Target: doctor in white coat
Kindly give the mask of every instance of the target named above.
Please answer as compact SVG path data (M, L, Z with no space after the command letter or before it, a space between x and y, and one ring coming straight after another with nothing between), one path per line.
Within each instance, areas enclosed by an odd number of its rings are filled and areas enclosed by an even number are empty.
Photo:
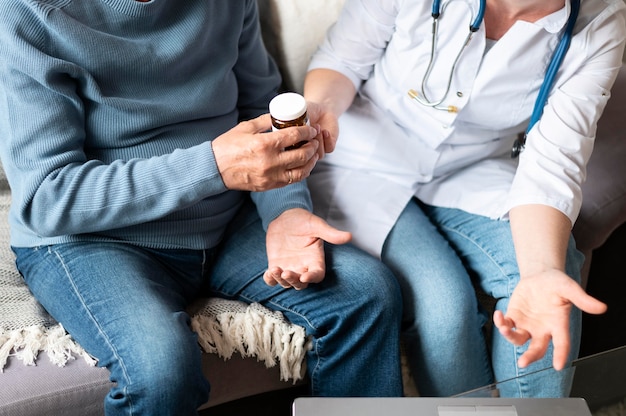
M336 227L352 232L356 244L382 259L395 273L403 289L406 344L414 377L421 395L448 396L493 382L521 376L549 366L561 371L578 354L581 310L601 314L606 305L586 294L579 284L582 259L570 234L581 206L581 187L594 143L596 124L605 106L622 59L625 35L625 7L622 0L446 0L432 3L424 0L348 0L339 19L312 60L305 82L305 98L322 105L327 113L321 126L339 137L335 151L319 162L309 180L316 212ZM555 397L567 395L570 381L565 372L553 371L541 379L521 377L501 394L522 397ZM497 299L494 334L488 347L483 331L487 317L476 302L475 286Z

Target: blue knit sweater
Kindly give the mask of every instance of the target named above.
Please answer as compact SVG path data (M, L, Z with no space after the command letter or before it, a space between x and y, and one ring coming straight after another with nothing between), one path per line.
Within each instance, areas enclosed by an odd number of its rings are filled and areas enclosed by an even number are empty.
M0 1L0 156L12 189L13 204L10 215L12 245L22 247L81 240L123 241L155 248L209 248L215 246L247 193L226 190L216 164L210 141L242 121L266 112L269 99L274 95L280 81L276 66L267 54L261 41L256 0L154 0L144 3L133 0L4 0ZM294 207L310 208L309 196L304 182L273 191L252 194L265 225L286 209Z

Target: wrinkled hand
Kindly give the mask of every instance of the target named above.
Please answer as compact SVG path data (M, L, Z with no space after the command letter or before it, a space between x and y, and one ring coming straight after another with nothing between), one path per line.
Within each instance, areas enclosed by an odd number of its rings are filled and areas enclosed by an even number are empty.
M565 366L570 349L570 335L569 331L570 313L573 304L586 313L599 314L605 312L606 308L605 304L588 295L577 283L564 273L555 270L523 278L515 289L510 300L506 316L500 311L494 312L494 323L502 335L510 342L516 345L523 345L530 339L529 347L520 358L518 363L521 367L525 367L544 356L552 339L553 345L553 367L557 370L561 370Z
M269 224L266 240L268 260L268 269L264 275L264 281L271 286L279 285L286 288L292 287L298 290L306 288L310 283L317 283L323 280L326 268L324 253L324 241L334 244L344 244L351 240L351 233L338 230L330 226L322 219L303 209L296 208L286 211Z
M319 138L321 134L316 128L307 126L301 127L292 127L274 132L268 132L271 128L271 119L268 113L255 119L242 122L230 130L213 140L212 146L216 162L224 183L229 190L264 191L280 187L302 180L308 176L319 158L318 150L320 146ZM285 148L304 141L306 143L296 149L286 151Z

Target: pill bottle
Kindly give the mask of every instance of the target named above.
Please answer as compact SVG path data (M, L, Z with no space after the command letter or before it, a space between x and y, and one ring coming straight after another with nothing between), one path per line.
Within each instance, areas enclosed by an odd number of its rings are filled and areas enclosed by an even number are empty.
M272 130L277 130L288 127L297 126L304 126L309 124L306 102L303 96L297 93L287 92L278 95L271 100L269 104L269 110L272 122Z

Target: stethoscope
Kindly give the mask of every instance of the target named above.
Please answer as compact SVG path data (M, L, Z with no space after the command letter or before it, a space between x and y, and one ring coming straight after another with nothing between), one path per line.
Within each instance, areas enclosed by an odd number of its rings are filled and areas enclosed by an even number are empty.
M436 100L429 99L425 91L435 60L438 27L441 14L440 0L433 0L432 9L433 25L430 58L429 63L421 84L421 95L411 88L408 93L411 98L423 105L437 109L454 113L458 111L456 106L448 106L442 105L448 94L451 87L452 79L458 60L483 21L486 4L486 0L480 0L478 13L469 26L469 32L462 46L456 56L449 73L446 89L442 97ZM571 12L564 32L559 41L558 45L553 54L535 103L529 124L524 133L520 134L514 143L511 152L511 158L516 158L524 149L528 133L540 118L548 96L554 82L557 72L570 45L574 27L580 7L580 0L571 0Z
M482 24L486 7L486 0L480 0L478 13L471 23L469 28L469 32L454 60L448 77L446 90L439 100L430 100L425 92L425 88L431 74L435 60L439 21L441 14L440 0L434 0L431 14L433 18L431 47L429 63L421 84L421 96L413 89L409 90L409 96L423 105L431 107L440 110L456 113L458 110L456 106L443 106L441 105L447 96L451 86L453 74L460 57L472 38L474 33L479 30L481 24Z

